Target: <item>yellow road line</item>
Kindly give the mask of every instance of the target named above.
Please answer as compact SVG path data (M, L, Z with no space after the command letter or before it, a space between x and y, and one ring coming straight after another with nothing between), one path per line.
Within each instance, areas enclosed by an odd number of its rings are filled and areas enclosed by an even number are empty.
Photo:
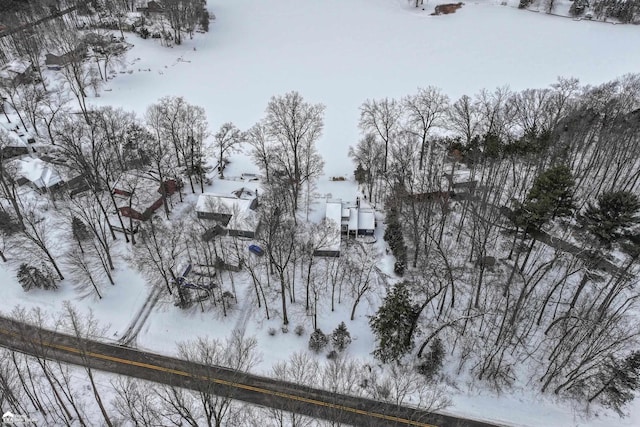
M275 391L240 383L199 375L192 374L188 372L146 363L93 352L84 352L76 348L54 343L42 342L35 342L38 344L64 351L89 357L113 362L172 374L216 383L222 385L274 396L306 403L340 410L361 415L382 419L388 421L399 422L418 427L438 427L433 425L407 419L359 409L351 407L303 397L282 392ZM0 333L15 336L21 338L18 334L0 329Z

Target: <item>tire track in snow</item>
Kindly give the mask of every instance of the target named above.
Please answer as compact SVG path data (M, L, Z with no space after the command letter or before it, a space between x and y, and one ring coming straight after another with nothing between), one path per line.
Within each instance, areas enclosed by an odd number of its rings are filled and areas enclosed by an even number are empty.
M164 288L157 286L152 289L142 307L138 311L125 332L118 341L122 345L131 345L136 339L142 327L148 318L152 310L158 302Z
M254 289L248 286L242 301L241 308L238 318L234 327L234 330L240 330L243 334L246 330L246 327L252 311L253 301L252 294L253 296Z

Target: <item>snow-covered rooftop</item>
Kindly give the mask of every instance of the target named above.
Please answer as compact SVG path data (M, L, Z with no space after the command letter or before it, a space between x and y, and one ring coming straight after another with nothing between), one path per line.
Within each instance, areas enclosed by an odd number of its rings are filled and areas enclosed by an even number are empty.
M358 209L358 230L375 230L375 214L373 210L365 208Z
M203 193L198 198L196 206L196 212L213 214L232 215L226 226L229 230L255 232L258 226L259 220L257 213L253 209L256 203L254 198L239 198L234 195L225 195L210 193Z
M28 140L33 137L20 126L9 123L2 122L0 124L7 132L9 140L4 142L5 146L18 147L28 147Z
M226 195L210 193L203 193L198 198L196 206L196 211L198 212L220 214L228 214L232 215L246 212L251 210L253 199L238 198L232 195Z
M3 66L0 70L0 78L7 79L12 79L21 74L25 73L33 65L28 61L20 59L15 59Z
M44 161L38 158L25 157L25 158L15 160L20 175L34 184L39 189L45 189L50 188L63 181L60 175L51 164Z
M327 225L331 230L330 234L327 238L327 244L320 248L319 251L329 251L338 252L340 251L341 235L341 226L342 204L340 200L327 200L325 208L325 221Z

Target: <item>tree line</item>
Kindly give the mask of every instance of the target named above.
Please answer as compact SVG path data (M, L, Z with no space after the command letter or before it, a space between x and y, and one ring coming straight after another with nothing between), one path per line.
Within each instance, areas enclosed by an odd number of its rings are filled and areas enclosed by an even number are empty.
M445 342L445 362L502 391L523 380L539 385L541 391L576 398L585 403L598 402L621 412L638 386L638 333L627 325L635 323L638 271L640 208L638 121L640 85L639 75L627 75L602 85L581 87L575 79L561 79L549 88L514 92L504 87L451 101L436 88L420 89L417 95L396 99L367 100L361 107L362 139L349 151L356 166L356 176L373 201L384 205L387 217L385 237L396 260L395 272L405 278L393 286L370 324L379 341L373 354L383 362L400 361L422 367ZM423 101L416 110L415 96Z

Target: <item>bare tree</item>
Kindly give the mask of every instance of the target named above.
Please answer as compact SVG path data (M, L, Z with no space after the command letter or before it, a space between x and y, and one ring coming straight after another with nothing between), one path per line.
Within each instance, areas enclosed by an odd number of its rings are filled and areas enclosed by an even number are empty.
M215 135L214 140L215 140L214 145L218 152L218 171L220 179L224 179L224 170L226 161L225 156L235 151L236 151L236 146L242 142L244 138L243 134L231 121L223 124Z
M115 241L116 236L111 227L110 217L107 212L107 207L103 195L104 191L111 188L113 173L112 169L116 164L109 155L110 151L107 138L95 121L91 125L77 116L64 116L56 126L56 138L60 152L66 156L66 167L75 174L81 176L92 191L96 202L105 221L109 224L111 236ZM111 201L115 205L113 197L109 197ZM119 216L122 227L124 226Z
M56 145L56 139L54 136L55 122L59 119L60 115L63 115L69 112L69 99L63 91L57 91L48 94L43 100L42 106L38 111L38 117L45 125L49 139L52 145Z
M313 386L316 385L320 374L320 368L318 362L310 356L308 352L295 352L288 359L275 364L272 369L272 376L277 379L301 385ZM307 427L312 425L311 420L305 416L292 412L280 409L269 408L265 410L269 415L269 419L273 421L274 425L278 427Z
M353 304L350 317L350 320L354 320L357 307L361 301L372 289L377 284L378 276L381 272L376 268L375 255L368 251L364 250L359 252L355 259L350 259L346 261L346 266L350 271L349 280L350 289L353 300Z
M320 223L307 224L299 226L299 239L298 243L299 247L300 255L302 259L301 268L306 264L305 283L305 307L308 312L310 309L310 298L311 294L310 289L312 281L313 269L316 257L316 251L322 248L335 244L335 236L333 231L338 224L329 224L326 219Z
M28 58L30 64L36 72L43 89L47 91L46 80L42 73L41 58L47 43L45 31L39 31L32 29L25 29L9 36L13 43L16 49L16 52L21 56Z
M54 42L62 53L65 63L61 69L61 73L65 86L75 97L78 102L78 105L86 121L90 122L85 98L88 96L88 89L92 87L99 87L100 78L93 67L88 66L85 62L87 53L86 46L81 37L81 33L77 31L69 31L68 28L61 26L53 33Z
M24 221L18 193L18 186L16 181L14 178L18 172L16 166L7 164L4 160L12 146L10 136L4 128L0 128L0 196L5 200L9 201L14 211L19 224L22 226Z
M88 295L87 290L82 289L87 281L99 299L103 299L100 289L102 287L101 280L105 275L94 254L88 251L86 252L80 250L80 247L72 247L66 252L65 263L67 269L80 286L78 286L78 290L83 297Z
M355 177L359 184L363 186L363 191L371 202L375 202L377 199L376 189L381 187L379 180L383 171L382 165L384 160L383 147L376 138L374 134L369 133L362 138L355 147L349 147L349 155L356 165Z
M18 98L16 107L23 113L25 118L28 122L30 128L39 136L39 132L37 122L39 117L41 117L41 110L46 103L46 99L48 96L44 89L39 86L33 85L22 85L20 88L19 98Z
M16 80L0 79L0 95L2 98L4 111L6 117L6 105L8 104L14 111L23 127L26 129L28 121L25 116L20 104L21 100L22 84Z
M388 155L390 146L401 127L401 121L402 112L400 104L394 99L385 98L381 100L368 100L364 102L360 108L360 118L359 125L364 134L370 134L375 135L380 138L384 147L383 164L382 173L386 173L388 165Z
M103 268L105 274L111 284L114 284L112 272L115 268L114 261L114 257L112 253L114 243L110 236L111 230L111 226L106 222L98 205L94 203L87 197L79 196L70 200L68 205L69 209L70 217L75 216L83 221L93 235L93 239L89 240L90 245L93 249L92 253Z
M155 178L158 182L161 190L161 194L166 217L169 218L170 212L167 197L166 187L164 183L167 178L174 175L179 164L179 156L177 146L171 139L167 139L164 133L164 109L158 105L153 105L148 108L145 118L151 132L145 136L147 143L147 154L154 172ZM172 147L177 151L172 152Z
M273 141L272 149L276 154L272 159L276 164L266 166L271 168L271 177L278 176L286 185L292 205L294 220L301 189L306 182L316 179L322 171L323 162L315 147L315 142L320 138L323 128L323 117L325 107L321 104L311 104L306 102L298 92L290 92L282 96L272 97L266 108L266 116L263 123L266 133Z
M143 381L129 377L119 376L111 382L115 393L113 405L118 414L125 420L132 423L136 426L143 427L150 427L162 425L161 409L155 394L149 392L154 386Z
M509 105L508 101L512 94L511 90L507 87L501 87L492 92L482 89L475 97L475 102L480 120L479 123L479 129L483 135L495 135L501 138L507 136L513 124L513 112Z
M188 302L181 286L179 286L176 279L180 273L176 271L182 261L181 257L186 249L180 224L168 224L159 220L151 220L141 224L138 242L132 255L133 261L143 273L147 277L153 282L163 282L169 294L173 294L172 288L176 286L180 305L185 308Z
M449 110L446 125L457 134L461 135L466 145L470 144L478 129L479 123L479 115L478 107L468 95L463 95L462 97L452 104Z
M281 206L279 194L274 194L273 191L262 196L261 223L262 231L260 236L260 240L264 246L270 263L270 268L277 272L280 284L280 291L281 295L283 324L287 325L289 321L287 314L286 292L290 289L289 277L287 273L288 268L293 262L295 256L296 242L297 238L296 233L296 226L292 217L287 214Z
M41 213L40 206L33 202L19 199L18 202L21 206L23 228L21 230L21 237L26 249L25 255L32 256L38 254L47 261L57 274L60 281L65 279L56 261L54 250L55 246L51 232L51 225Z
M265 182L269 183L271 179L270 169L275 162L275 154L271 149L272 142L263 123L256 123L246 134L247 142L250 144L251 148L248 153L253 160L264 173Z
M204 156L203 143L208 134L206 116L203 108L189 104L181 97L164 97L148 108L146 116L147 122L161 146L172 144L175 156L166 158L178 163L177 167L184 167L190 181L192 192L195 192L192 179L194 175L199 178L201 185L204 178ZM164 152L165 156L169 154Z
M403 98L402 102L407 118L406 128L420 138L420 146L419 169L422 170L425 160L425 155L427 163L431 161L431 144L428 143L429 134L433 126L440 126L447 113L449 106L449 98L441 92L441 90L432 86L425 88L419 88L417 94L407 96Z
M100 325L91 312L84 316L80 314L67 300L64 304L65 313L63 319L63 327L70 331L74 337L76 342L76 348L80 349L80 354L83 360L83 367L86 373L90 383L94 398L99 408L106 425L112 427L113 424L105 406L95 381L94 375L87 356L89 352L87 340L93 340L97 336L104 336L106 329Z
M374 382L368 389L373 398L389 402L396 405L401 406L406 404L410 401L412 405L429 412L436 412L442 410L451 405L451 400L446 396L445 391L440 387L427 381L421 374L417 373L414 367L404 364L394 364L389 366L381 377L376 377Z
M27 341L30 347L29 352L33 357L25 356L21 358L12 355L11 359L19 376L20 381L34 408L44 416L48 423L70 426L76 422L82 425L87 425L88 418L85 410L85 403L72 381L68 366L60 362L52 362L50 357L51 347L47 346L48 339L46 330L60 327L60 319L51 319L50 315L38 307L28 311L21 307L18 307L11 312L11 317L17 321L23 336L31 335L32 339ZM36 326L35 334L29 325ZM36 361L36 366L30 363Z
M165 0L163 3L166 15L173 31L174 40L176 44L182 44L182 32L185 31L191 36L197 24L201 22L205 12L204 6L200 1L196 0L178 1L180 0Z
M225 342L203 338L180 344L179 349L179 354L182 359L198 363L200 368L194 373L199 379L196 390L187 392L173 387L164 387L159 394L161 400L165 405L165 411L173 412L186 423L193 426L205 425L211 427L222 427L229 418L235 417L233 412L239 409L232 406L233 394L232 390L220 393L219 386L212 381L216 376L216 369L219 365L236 371L240 375L251 370L259 360L256 351L257 341L253 338L246 338L236 329Z

